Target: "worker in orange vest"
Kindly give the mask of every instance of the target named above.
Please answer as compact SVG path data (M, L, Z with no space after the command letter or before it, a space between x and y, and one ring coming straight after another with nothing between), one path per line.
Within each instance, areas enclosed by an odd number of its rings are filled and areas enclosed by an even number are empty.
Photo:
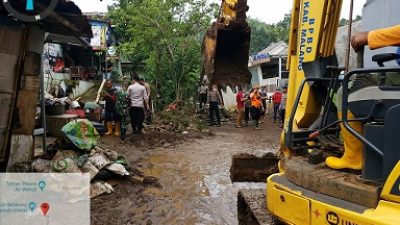
M253 91L250 95L251 103L250 113L252 118L254 122L255 127L254 128L255 130L259 130L260 129L258 125L259 125L259 121L261 114L262 102L262 98L259 92L260 88L259 86L256 86Z

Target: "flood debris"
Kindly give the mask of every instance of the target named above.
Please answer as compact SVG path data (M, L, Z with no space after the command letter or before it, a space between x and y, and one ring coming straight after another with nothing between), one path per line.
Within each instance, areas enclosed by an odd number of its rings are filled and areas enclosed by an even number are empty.
M175 132L184 134L188 134L190 132L197 132L201 131L207 127L206 124L199 114L197 114L194 106L190 105L186 105L179 101L175 101L170 104L162 111L158 114L154 121L152 125L146 126L146 129L155 131L164 132Z
M114 192L114 188L111 185L106 182L102 181L96 181L91 185L90 192L91 198L98 196L105 193L111 194L110 193Z
M89 120L85 119L78 119L80 120L75 120L70 122L63 127L62 131L71 142L77 147L82 150L90 151L91 149L95 147L100 138L99 134L93 125Z
M49 173L51 170L51 161L49 160L39 158L34 161L33 160L32 166L32 170L39 173Z
M39 157L34 160L31 164L32 172L53 173L89 173L91 180L91 196L92 198L105 193L110 193L114 192L113 186L119 183L114 181L116 180L130 176L128 164L125 156L113 150L100 147L96 145L99 139L99 136L96 130L88 120L77 120L71 122L64 126L62 130L67 137L63 139L59 139L53 144Z

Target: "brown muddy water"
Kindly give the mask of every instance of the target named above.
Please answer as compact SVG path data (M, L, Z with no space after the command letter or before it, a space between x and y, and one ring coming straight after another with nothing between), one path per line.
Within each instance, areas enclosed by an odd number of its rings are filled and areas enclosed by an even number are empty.
M180 144L169 146L157 147L153 149L131 150L127 147L121 148L127 155L128 159L142 170L146 176L151 176L158 179L158 185L143 185L125 182L117 186L115 193L93 199L92 204L92 224L135 224L208 225L237 225L237 190L245 188L265 188L265 183L231 183L229 171L232 155L244 152L261 155L277 149L280 131L277 124L264 123L261 131L254 131L251 127L247 127L239 129L233 128L233 125L228 125L218 128L212 128L216 135L193 139Z

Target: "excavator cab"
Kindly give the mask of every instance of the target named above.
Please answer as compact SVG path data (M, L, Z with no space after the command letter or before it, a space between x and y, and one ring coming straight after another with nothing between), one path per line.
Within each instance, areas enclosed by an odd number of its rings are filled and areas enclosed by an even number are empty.
M302 154L298 152L280 160L284 170L269 177L267 183L267 207L269 211L275 218L288 224L399 224L400 202L400 153L399 149L400 141L398 130L400 126L400 66L391 68L359 69L351 71L345 75L342 84L343 93L340 110L343 117L335 122L344 124L340 127L346 131L345 135L352 135L362 143L362 168L360 177L360 172L349 170L334 170L326 167L322 160L314 164L311 159L316 156L309 151ZM386 62L400 57L393 54L381 54L373 58L380 66ZM325 148L323 152L324 158L329 154L329 149ZM361 129L355 128L354 123L361 123ZM308 150L314 150L315 146L309 145ZM322 131L319 136L328 135ZM311 82L307 77L304 82Z
M398 130L400 126L400 67L387 68L383 67L386 62L400 58L394 54L383 54L372 57L379 67L372 69L356 69L345 74L342 80L339 75L344 69L337 66L335 42L342 3L342 0L294 0L289 45L288 67L290 71L284 127L281 137L281 157L278 164L279 172L268 176L264 197L266 205L266 216L274 218L286 224L305 225L337 225L341 224L390 225L400 224L400 158L400 138ZM254 192L242 191L238 194L242 197L246 209L253 207Z
M363 161L362 178L380 183L385 182L389 175L400 159L400 152L398 149L400 142L398 131L400 123L400 67L394 68L384 68L352 71L346 75L343 81L343 106L342 110L343 118L343 123L347 130L359 139L363 144ZM383 68L384 63L392 60L399 59L400 55L392 53L382 54L376 55L371 59ZM358 133L349 124L348 111L352 112L356 120L362 122L363 126L363 133Z
M281 173L277 173L268 177L267 181L266 200L268 211L276 219L287 224L311 224L315 225L324 224L362 224L373 225L400 224L400 166L400 137L398 131L400 124L400 67L370 69L356 69L346 74L341 82L343 92L338 109L342 117L327 126L328 127L341 123L342 135L353 135L353 142L360 141L361 145L355 145L362 149L362 172L350 170L335 170L327 167L323 160L328 154L336 154L327 146L323 147L314 145L325 136L334 134L326 129L316 137L304 135L307 151L291 150L292 154L281 159ZM386 62L400 57L393 54L384 54L375 56L373 60L381 66ZM321 160L316 160L313 151L316 147L322 152ZM313 78L307 78L302 82L303 86L308 82L321 82L325 81ZM360 127L355 126L354 123L360 123ZM297 94L301 95L301 88ZM296 106L292 110L296 112ZM300 99L299 95L295 98Z

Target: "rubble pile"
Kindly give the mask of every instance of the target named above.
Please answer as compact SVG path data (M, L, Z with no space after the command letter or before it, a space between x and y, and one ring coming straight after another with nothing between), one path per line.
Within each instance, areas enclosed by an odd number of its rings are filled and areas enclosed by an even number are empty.
M205 122L201 119L199 114L196 114L194 107L184 106L178 102L173 102L168 107L158 114L154 121L153 125L147 126L148 129L164 132L163 131L175 132L202 131L207 127Z
M33 161L31 166L33 172L48 173L89 173L91 180L91 198L95 197L104 193L110 193L114 192L113 186L108 181L112 182L114 180L129 176L130 174L127 169L129 168L125 156L115 151L98 147L96 144L100 137L93 125L87 120L77 120L71 122L64 126L62 130L67 137L63 140L57 140L55 144L49 145L41 156Z

